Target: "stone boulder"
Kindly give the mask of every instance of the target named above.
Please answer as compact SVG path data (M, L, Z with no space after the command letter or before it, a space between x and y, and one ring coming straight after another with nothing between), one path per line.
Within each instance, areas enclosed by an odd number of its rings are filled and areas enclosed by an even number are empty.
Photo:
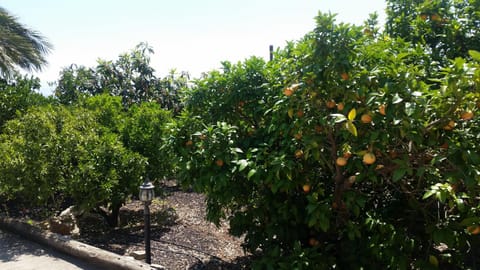
M56 233L63 235L78 235L80 231L79 230L78 224L76 216L77 214L74 206L70 206L70 207L61 212L58 216L55 216L49 219L49 231Z

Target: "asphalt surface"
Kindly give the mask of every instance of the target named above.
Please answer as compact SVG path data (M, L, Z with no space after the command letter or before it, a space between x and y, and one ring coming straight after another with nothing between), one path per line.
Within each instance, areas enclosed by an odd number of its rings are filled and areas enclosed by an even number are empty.
M79 269L94 270L98 270L102 269L70 256L58 252L16 235L0 230L0 269L5 270L54 270L58 269L63 270L75 270Z

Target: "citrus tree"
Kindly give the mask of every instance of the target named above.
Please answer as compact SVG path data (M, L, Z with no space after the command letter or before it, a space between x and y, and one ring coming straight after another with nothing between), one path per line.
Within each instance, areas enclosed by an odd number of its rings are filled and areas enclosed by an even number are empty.
M53 99L42 96L38 91L40 87L40 82L38 79L23 77L17 74L12 76L12 78L8 80L0 80L0 132L1 130L1 126L7 121L16 117L17 114L24 112L31 106L36 106L53 102Z
M118 218L119 209L128 197L138 192L138 187L142 181L147 160L139 154L124 147L118 134L113 133L99 123L92 112L81 108L69 108L62 106L45 106L32 108L22 115L5 123L4 132L0 137L0 197L6 200L11 200L30 206L40 206L51 205L58 208L65 202L72 202L81 209L97 211L105 215L110 225L115 226Z
M433 55L426 44L411 42L379 32L375 27L374 17L363 27L335 23L334 15L318 14L316 29L299 41L290 43L269 63L253 58L237 64L224 63L222 72L211 72L192 89L186 102L186 110L172 130L171 143L178 153L179 179L185 186L192 186L207 195L208 218L217 223L224 218L229 221L232 235L245 235L245 247L256 256L254 267L261 269L371 269L375 268L400 269L470 268L478 264L480 224L479 211L480 176L479 133L477 113L480 99L480 53L472 49L464 57L448 58L432 70Z
M165 133L165 127L172 121L171 112L163 108L156 102L143 102L139 104L134 104L127 109L123 107L121 97L113 96L106 94L102 94L87 98L77 102L77 106L86 109L93 114L98 123L109 132L116 134L127 149L140 154L149 160L146 170L146 174L153 180L158 180L163 178L172 176L173 172L171 157L171 152L164 144L163 138Z

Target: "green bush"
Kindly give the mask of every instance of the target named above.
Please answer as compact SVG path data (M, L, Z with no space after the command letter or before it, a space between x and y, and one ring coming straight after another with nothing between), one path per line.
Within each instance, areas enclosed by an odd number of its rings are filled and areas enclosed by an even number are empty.
M121 97L110 96L106 94L102 94L84 99L78 105L87 109L95 115L96 121L110 132L112 132L118 135L126 148L140 154L148 159L148 163L146 172L152 180L173 176L173 166L171 160L171 151L164 146L165 127L173 120L170 111L163 108L156 102L143 102L139 104L135 104L127 108L122 107Z
M52 100L43 96L37 92L40 87L40 83L38 79L23 77L16 75L13 79L8 81L4 80L0 80L0 131L5 122L16 117L17 113L24 113L29 107L42 105L53 102Z
M80 108L68 108L61 106L34 107L19 118L9 121L5 126L4 133L0 137L0 196L21 201L27 205L40 206L50 202L59 207L65 199L71 200L82 209L99 211L107 216L110 224L116 225L119 209L128 197L136 193L144 175L146 159L139 154L125 148L117 134L110 132L104 127L98 124L97 120L91 112ZM110 210L105 213L104 209Z
M173 176L172 152L167 149L164 145L164 137L166 132L165 127L172 121L171 112L161 108L159 104L154 102L145 102L140 104L130 107L127 114L121 134L125 147L140 154L148 159L148 163L146 169L146 173L152 180L165 178Z

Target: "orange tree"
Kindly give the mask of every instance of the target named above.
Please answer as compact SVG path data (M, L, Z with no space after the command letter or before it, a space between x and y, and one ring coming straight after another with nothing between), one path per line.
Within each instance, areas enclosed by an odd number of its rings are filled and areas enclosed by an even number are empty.
M171 145L177 150L180 182L207 194L208 219L218 223L223 217L229 221L232 235L245 235L245 247L256 256L254 269L366 269L381 268L392 269L469 268L478 264L480 238L480 158L478 146L480 142L477 112L480 104L480 53L472 50L463 58L449 59L444 65L431 69L432 55L426 44L412 43L376 31L374 16L364 28L334 22L334 16L321 14L316 18L318 27L298 42L288 44L269 64L255 57L238 64L224 63L223 72L213 71L196 83L186 99L186 110L172 127Z

